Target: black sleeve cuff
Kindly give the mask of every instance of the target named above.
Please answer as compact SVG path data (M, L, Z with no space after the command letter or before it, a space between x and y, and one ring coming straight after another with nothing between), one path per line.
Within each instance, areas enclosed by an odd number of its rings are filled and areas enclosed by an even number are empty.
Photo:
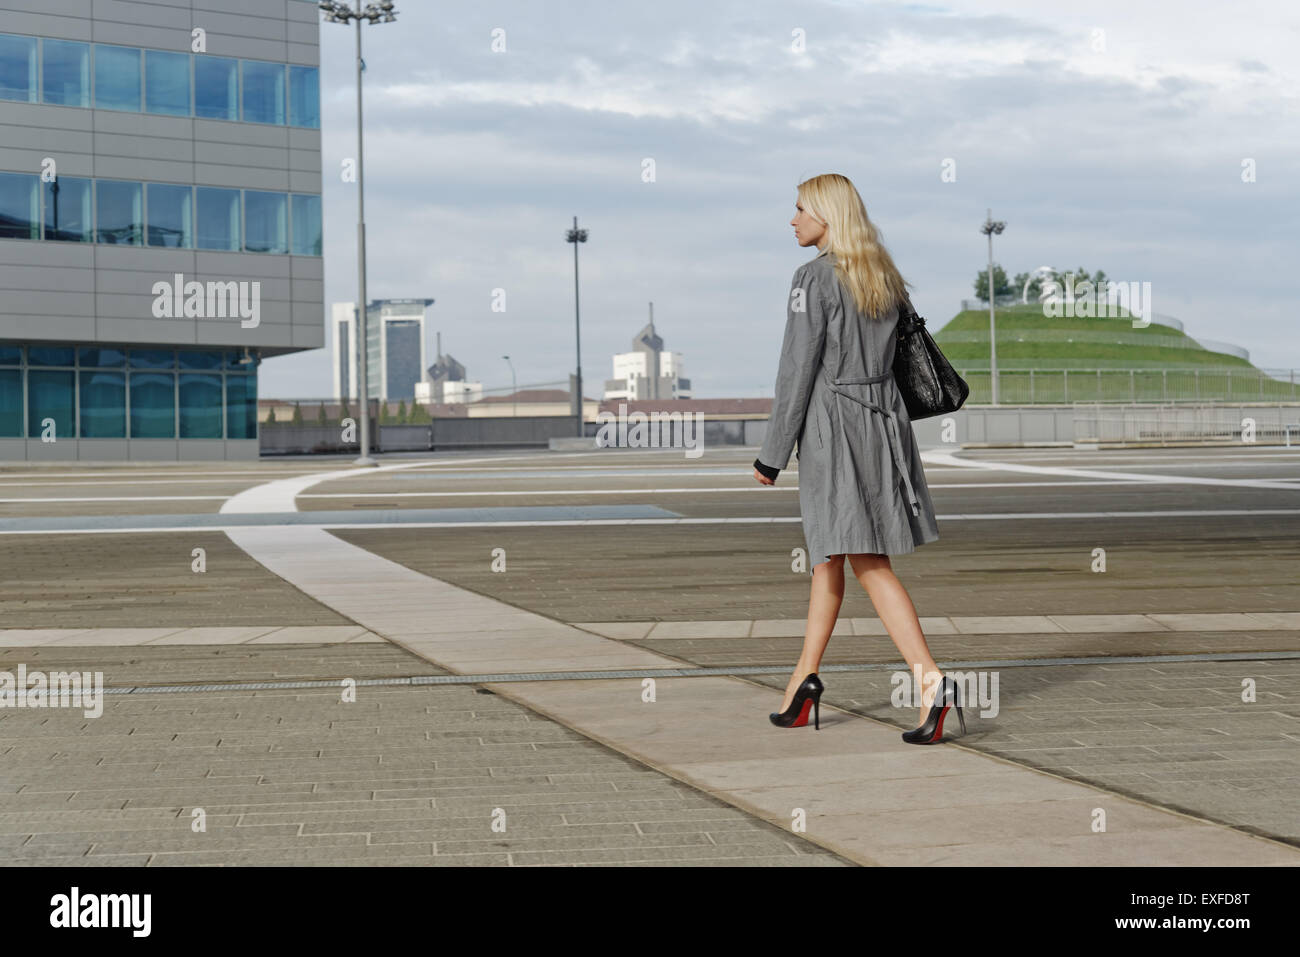
M780 470L766 465L755 459L754 464L754 468L767 478L774 481L779 474Z

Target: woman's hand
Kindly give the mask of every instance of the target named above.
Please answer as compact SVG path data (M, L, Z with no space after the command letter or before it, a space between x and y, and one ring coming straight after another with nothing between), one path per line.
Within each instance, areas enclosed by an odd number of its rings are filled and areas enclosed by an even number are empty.
M767 477L761 473L756 467L754 470L754 475L760 484L767 485L775 485L775 480Z

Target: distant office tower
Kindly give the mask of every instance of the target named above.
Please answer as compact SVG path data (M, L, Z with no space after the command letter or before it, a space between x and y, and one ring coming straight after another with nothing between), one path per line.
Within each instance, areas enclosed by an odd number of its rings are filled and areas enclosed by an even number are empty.
M423 379L423 368L432 299L389 299L370 301L367 311L367 356L368 390L370 397L395 401L415 399L417 386ZM335 303L332 308L332 345L334 349L334 397L357 399L359 387L355 325L356 309L354 303Z
M613 358L613 377L605 382L604 399L675 399L692 397L690 380L682 377L683 365L682 353L665 351L663 347L664 341L655 331L653 317L653 302L650 306L650 322L633 338L633 352L615 354Z
M321 146L318 63L319 8L301 0L168 0L159 3L100 0L0 0L0 460L150 460L257 459L259 452L257 408L259 365L264 358L322 347ZM208 29L206 50L193 49L195 26Z

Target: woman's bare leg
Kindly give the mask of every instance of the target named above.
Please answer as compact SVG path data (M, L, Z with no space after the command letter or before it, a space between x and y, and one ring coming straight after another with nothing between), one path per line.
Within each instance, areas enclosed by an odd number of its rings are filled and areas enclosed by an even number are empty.
M843 555L829 557L829 561L814 566L810 590L809 607L802 652L788 685L780 711L785 712L790 706L797 688L808 675L817 671L837 618L843 599L845 583Z
M916 611L908 593L893 571L887 555L869 554L850 554L848 558L854 574L869 596L881 620L914 676L919 664L922 676L922 703L918 725L923 724L936 693L940 671L931 654L921 629Z

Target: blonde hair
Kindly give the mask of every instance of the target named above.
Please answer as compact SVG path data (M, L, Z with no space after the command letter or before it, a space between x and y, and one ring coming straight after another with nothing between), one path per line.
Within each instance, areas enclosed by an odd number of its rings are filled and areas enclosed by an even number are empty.
M835 272L851 292L860 312L867 316L880 317L888 314L906 295L906 284L881 240L878 230L869 218L859 193L847 177L835 173L815 176L798 185L798 200L811 215L827 227L829 251L835 255Z

